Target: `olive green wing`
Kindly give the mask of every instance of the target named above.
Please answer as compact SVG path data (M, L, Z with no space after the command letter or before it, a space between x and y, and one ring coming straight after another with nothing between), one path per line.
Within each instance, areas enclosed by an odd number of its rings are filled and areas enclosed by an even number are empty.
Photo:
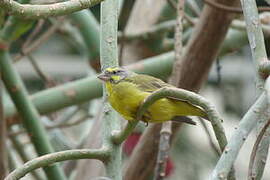
M161 80L157 78L150 76L142 74L137 74L126 78L125 81L128 81L133 83L137 85L137 87L141 89L143 91L148 92L152 92L164 87L173 87L172 85L168 84Z

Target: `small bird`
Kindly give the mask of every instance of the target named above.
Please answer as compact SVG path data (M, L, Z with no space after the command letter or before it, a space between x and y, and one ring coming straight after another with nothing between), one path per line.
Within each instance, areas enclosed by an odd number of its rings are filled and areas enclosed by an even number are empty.
M164 87L170 87L175 88L175 87L156 78L148 75L134 73L134 72L123 69L119 67L115 67L111 68L108 68L102 73L97 77L106 83L105 84L108 94L108 100L112 107L126 119L126 120L131 121L136 120L137 111L143 100L152 93L157 90ZM160 123L171 120L174 121L185 122L191 124L197 124L189 118L183 118L183 116L199 116L205 118L207 117L206 113L200 108L186 101L180 99L170 98L163 98L156 101L148 108L147 112L143 115L142 120L147 123Z

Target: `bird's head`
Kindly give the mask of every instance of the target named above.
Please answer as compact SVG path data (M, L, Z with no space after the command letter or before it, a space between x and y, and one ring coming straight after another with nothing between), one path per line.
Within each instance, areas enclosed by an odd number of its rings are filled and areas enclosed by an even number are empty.
M103 81L108 82L115 83L115 84L120 82L120 81L124 79L128 76L130 72L127 70L117 67L112 67L114 68L109 68L105 69L105 71L99 75L97 77Z

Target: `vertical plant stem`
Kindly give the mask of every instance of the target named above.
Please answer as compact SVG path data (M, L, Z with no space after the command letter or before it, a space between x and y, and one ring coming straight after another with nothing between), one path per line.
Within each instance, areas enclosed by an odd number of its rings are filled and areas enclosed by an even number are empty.
M184 8L185 0L178 0L177 9L177 13L175 29L175 43L174 47L175 55L175 62L173 68L171 80L170 80L173 85L177 86L179 83L180 79L180 75L181 71L180 70L182 54L183 44L182 44L183 26L182 22L183 20L184 12Z
M170 144L170 140L172 132L171 127L172 129L172 123L170 122L166 122L162 124L162 129L161 127L160 135L159 148L157 156L157 160L155 168L154 180L163 180L165 177L166 173L166 169L167 161L169 156Z
M260 70L260 66L263 62L268 61L265 46L263 33L261 25L259 18L257 5L255 0L241 0L241 3L246 24L246 27L250 46L254 63L256 67L257 72L256 85L260 93L263 89L264 83L264 78ZM255 160L255 164L253 167L252 173L255 179L261 179L264 171L265 166L265 162L268 155L270 140L269 136L264 136L260 143L259 147L256 154ZM260 120L257 124L257 129L258 133L260 132L266 122L269 118L269 114L266 110L261 116Z
M15 105L23 120L23 123L29 134L36 150L39 155L43 155L45 154L52 153L53 149L46 134L46 132L44 128L40 122L40 118L38 113L34 106L28 97L28 95L23 83L19 75L16 71L11 62L11 58L6 50L1 49L0 52L0 72L1 70L3 80L12 99ZM54 166L45 167L44 170L48 178L53 179L61 180L65 178L64 174L58 165L52 165Z
M264 38L258 13L257 5L255 0L241 0L241 3L245 20L246 24L246 28L248 36L250 46L254 63L256 67L257 73L257 85L258 89L262 90L263 88L263 81L258 70L259 70L259 66L263 61L267 60L267 56L265 47Z
M118 66L118 61L117 38L118 13L118 1L112 0L107 0L101 3L101 45L101 69L103 70L109 67L114 67ZM116 131L120 129L120 122L115 111L112 109L107 101L107 93L104 85L103 88L104 111L103 124L103 142L104 146L110 149L111 155L109 161L106 162L105 165L107 176L114 180L122 180L121 167L121 145L114 144L111 139L112 132L116 130Z
M199 119L206 134L208 138L209 143L211 147L218 157L219 156L221 155L221 153L219 149L214 142L214 140L209 129L208 128L206 122L201 118L199 118Z
M175 29L175 43L174 47L175 53L175 61L170 83L176 86L178 85L180 78L180 69L182 52L183 46L182 41L182 37L183 27L182 23L184 15L184 8L185 0L178 0L177 6L176 7L177 13ZM160 133L159 151L158 152L154 178L156 180L160 180L164 179L165 175L166 165L169 154L170 146L170 140L172 132L172 122L164 122L162 126Z

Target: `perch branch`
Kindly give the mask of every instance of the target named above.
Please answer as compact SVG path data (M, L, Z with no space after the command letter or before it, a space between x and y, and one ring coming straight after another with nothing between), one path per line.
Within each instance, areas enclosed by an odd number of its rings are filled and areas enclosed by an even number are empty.
M138 111L143 114L144 114L149 107L156 101L160 99L168 97L173 98L179 99L185 101L187 101L204 109L204 110L207 114L211 122L217 139L219 143L220 149L223 151L227 143L227 140L221 123L223 121L219 116L213 105L212 105L204 98L193 92L182 89L174 88L160 88L162 89L156 91L150 95L146 98L144 103L140 108Z

